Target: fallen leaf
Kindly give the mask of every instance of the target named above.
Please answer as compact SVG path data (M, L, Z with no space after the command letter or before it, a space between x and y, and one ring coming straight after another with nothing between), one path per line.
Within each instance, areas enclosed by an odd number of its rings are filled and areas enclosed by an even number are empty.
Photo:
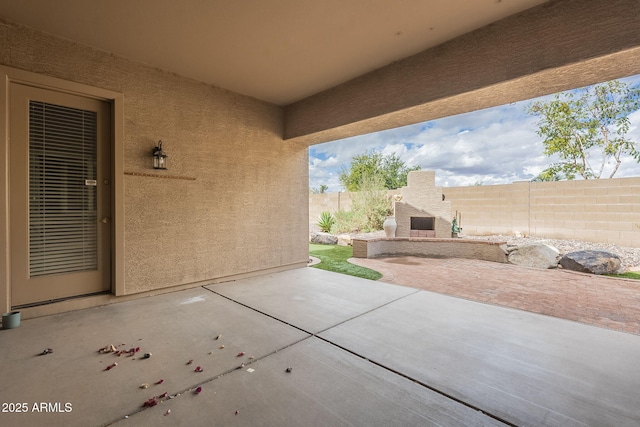
M108 353L115 352L116 350L116 348L112 345L108 345L98 350L99 353Z
M145 389L149 388L149 384L148 383L144 383L140 385L140 388Z
M239 352L237 355L237 357L241 357L245 355L245 352L241 351L243 352Z
M191 359L185 364L187 365L191 365L192 364L194 360L192 359Z
M216 340L218 340L222 338L222 334L218 335L215 339Z
M143 407L152 407L157 405L158 403L158 399L155 397L153 397L144 402Z
M198 386L194 391L195 394L198 394L202 392L202 387L200 386Z
M166 416L170 414L171 413L171 409L169 409L165 412L164 416Z
M203 372L203 368L201 366L197 366L194 371L197 372Z
M110 365L105 368L106 371L110 370L115 367L119 365L117 364L119 363L115 362L114 363Z

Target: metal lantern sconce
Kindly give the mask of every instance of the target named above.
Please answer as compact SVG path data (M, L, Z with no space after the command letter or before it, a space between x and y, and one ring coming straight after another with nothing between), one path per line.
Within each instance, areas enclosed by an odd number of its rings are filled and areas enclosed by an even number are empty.
M162 149L162 142L160 139L157 146L153 148L152 154L153 156L153 165L154 169L165 170L167 169L167 154L164 153Z

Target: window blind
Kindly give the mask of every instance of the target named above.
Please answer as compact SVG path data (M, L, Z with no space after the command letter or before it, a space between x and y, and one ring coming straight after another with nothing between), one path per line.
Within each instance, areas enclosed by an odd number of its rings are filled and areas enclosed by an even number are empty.
M33 100L29 104L29 264L30 276L35 276L93 270L97 270L97 187L95 181L97 177L97 113Z

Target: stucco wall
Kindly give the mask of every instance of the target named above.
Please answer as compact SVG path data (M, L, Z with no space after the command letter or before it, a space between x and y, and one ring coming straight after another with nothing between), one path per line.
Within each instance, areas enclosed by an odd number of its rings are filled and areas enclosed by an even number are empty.
M393 63L292 104L286 107L285 138L296 138L308 145L340 139L360 134L398 127L527 99L640 73L640 34L637 30L640 24L640 3L636 0L553 0Z
M276 268L286 268L306 262L308 254L306 238L308 208L306 195L308 170L306 147L282 140L283 117L281 108L121 58L68 41L5 22L0 22L0 64L71 81L124 93L124 176L113 178L124 179L124 266L125 274L124 293L129 294ZM150 150L160 138L169 157L169 170L162 173L186 180L133 175L137 173L155 173L150 164ZM6 186L5 177L0 184Z
M434 225L435 237L451 237L451 203L447 201L443 201L442 194L442 187L435 186L435 171L423 170L409 172L407 178L407 186L401 188L402 202L395 202L395 215L397 224L396 237L411 237L411 217L418 217L425 216L434 217Z

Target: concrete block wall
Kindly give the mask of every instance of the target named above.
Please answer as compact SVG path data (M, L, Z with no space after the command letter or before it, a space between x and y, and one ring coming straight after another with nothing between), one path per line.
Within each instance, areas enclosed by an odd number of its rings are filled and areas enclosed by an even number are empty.
M452 209L462 213L462 221L463 233L478 235L497 234L509 235L518 232L533 236L545 238L572 239L615 244L623 246L640 247L640 177L577 181L542 182L538 183L522 182L506 185L463 187L453 187L444 189L447 200L452 201Z
M327 211L333 214L340 210L350 210L352 197L352 193L346 192L335 192L331 193L325 193L309 194L309 224L316 224L322 212Z
M613 179L549 183L531 183L531 213L530 232L539 235L557 235L566 238L619 244L626 246L640 247L640 178Z
M451 202L451 211L461 213L461 221L462 233L483 235L496 234L511 234L516 231L528 232L529 218L529 205L528 190L529 182L519 182L514 184L483 186L455 187L443 189L446 199Z
M510 235L518 232L527 235L545 238L572 239L615 244L622 246L640 247L640 177L581 181L534 182L518 182L511 184L487 186L450 187L442 189L447 201L451 203L451 213L461 212L462 234L479 235L501 234ZM310 206L314 206L315 198L310 196ZM309 215L310 224L318 220Z

